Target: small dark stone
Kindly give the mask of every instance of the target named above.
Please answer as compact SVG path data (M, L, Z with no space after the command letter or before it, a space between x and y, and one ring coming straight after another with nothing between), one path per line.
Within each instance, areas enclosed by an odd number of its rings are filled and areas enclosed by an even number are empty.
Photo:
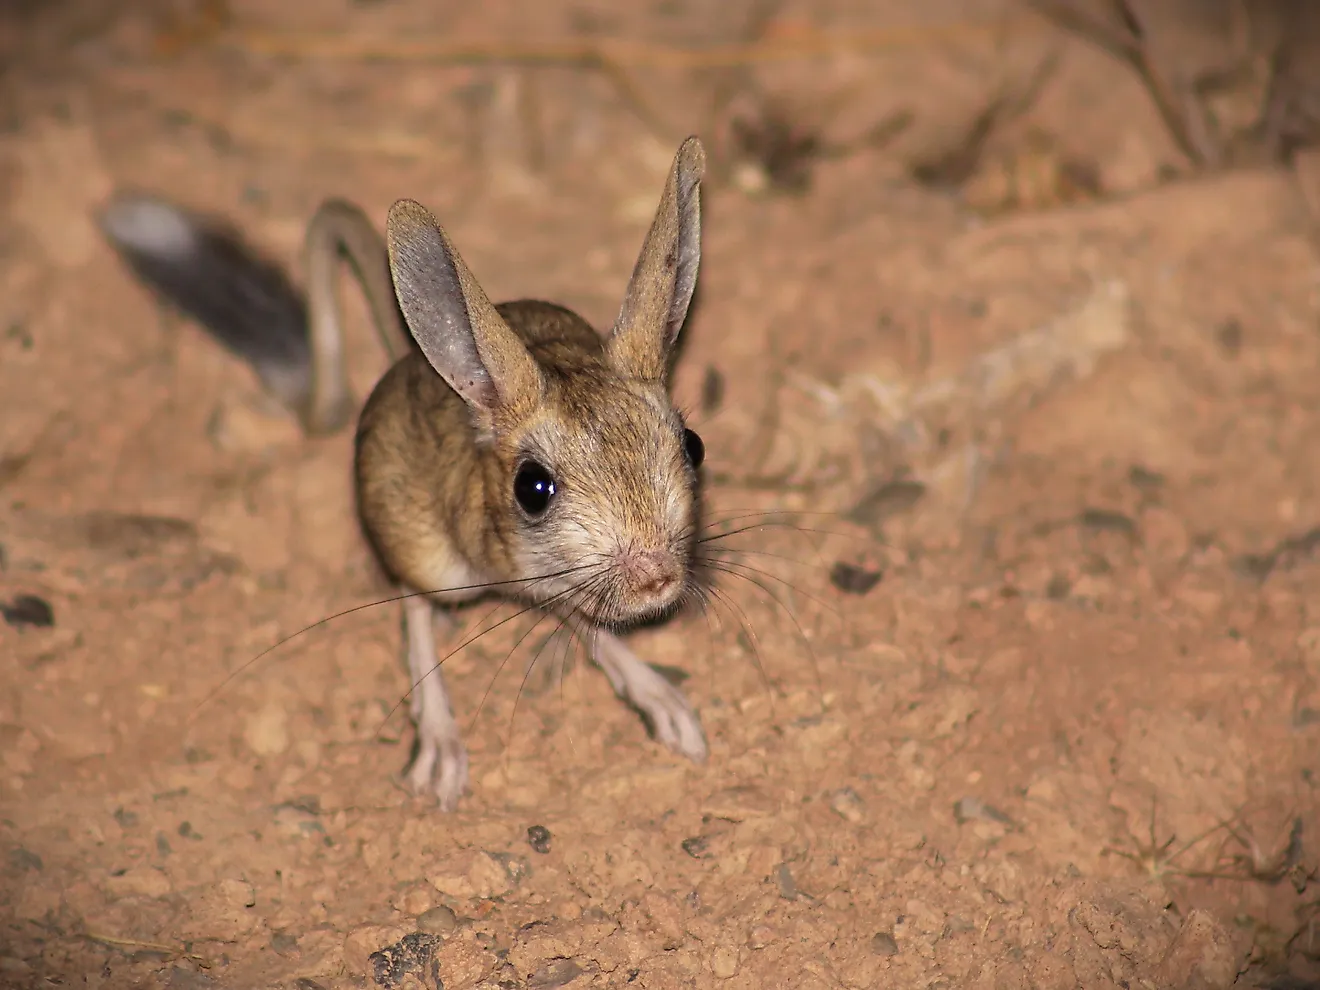
M112 815L121 828L127 829L132 828L137 826L139 822L139 817L135 812L119 807Z
M681 845L682 850L693 858L698 859L706 858L707 850L707 838L700 836L695 836L682 840Z
M1061 574L1057 574L1052 576L1045 589L1046 597L1052 600L1061 600L1067 597L1071 589L1071 583L1067 577Z
M302 977L296 980L294 985L296 990L326 990L325 986L312 978Z
M0 603L0 614L9 625L16 628L27 626L48 628L54 626L54 613L49 603L35 595L24 594L17 597L7 604Z
M892 933L888 932L878 932L873 935L871 942L871 949L876 955L888 957L896 955L899 951L897 943Z
M400 986L405 976L416 975L424 981L429 978L432 985L440 985L439 964L435 951L444 943L440 937L422 932L415 932L403 937L399 942L371 954L367 959L374 981L379 986L392 990Z
M832 567L830 573L830 582L842 592L861 596L871 591L882 580L883 572L877 569L869 569L842 561L838 561Z
M284 931L277 931L272 934L270 941L271 948L277 953L283 956L295 954L298 949L298 938Z
M1146 494L1150 494L1164 485L1165 481L1164 476L1141 465L1134 465L1129 469L1128 478L1129 482L1139 490Z
M546 827L541 825L532 825L527 830L527 841L535 853L546 854L550 853L552 835Z
M177 831L179 836L185 838L199 840L203 837L196 832L189 821L185 820L178 827Z
M1123 513L1112 510L1093 508L1087 508L1080 515L1079 522L1086 528L1102 532L1113 532L1133 539L1137 532L1136 524L1132 518Z
M159 855L164 856L169 856L172 852L172 847L164 832L159 832L156 837L156 847Z

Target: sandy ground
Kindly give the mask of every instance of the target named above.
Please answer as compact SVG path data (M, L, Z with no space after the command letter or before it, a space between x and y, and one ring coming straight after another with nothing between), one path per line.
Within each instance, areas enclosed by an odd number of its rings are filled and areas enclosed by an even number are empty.
M233 23L271 40L314 31L431 41L624 38L628 98L610 73L556 63L538 67L272 54L255 35L211 35L197 5L56 5L8 18L0 167L0 396L0 985L18 987L599 987L988 988L1320 986L1320 603L1320 261L1294 174L1269 166L1192 178L1144 89L1123 64L1006 3L823 3L781 8L770 36L809 41L817 30L870 38L870 47L732 68L677 66L666 54L696 43L737 43L750 14L739 6L670 0L625 14L607 4L250 1L232 6ZM705 767L672 758L582 661L554 671L568 645L525 617L495 629L445 663L473 757L473 792L451 817L407 796L398 783L411 743L395 606L369 607L324 623L244 668L285 635L388 594L357 531L349 482L350 432L313 442L261 405L251 372L134 285L98 237L89 217L114 187L141 186L226 215L297 273L302 226L323 196L349 195L380 219L396 197L421 199L441 216L492 297L549 296L609 325L674 148L699 130L721 163L707 187L703 280L674 387L706 441L711 524L752 521L712 609L636 635L639 652L683 676L712 742ZM1023 111L950 186L930 182L994 96L1009 93ZM768 166L732 154L739 120L785 117ZM352 295L354 386L361 397L385 366ZM813 136L830 154L804 161L782 150ZM466 611L465 635L513 613Z

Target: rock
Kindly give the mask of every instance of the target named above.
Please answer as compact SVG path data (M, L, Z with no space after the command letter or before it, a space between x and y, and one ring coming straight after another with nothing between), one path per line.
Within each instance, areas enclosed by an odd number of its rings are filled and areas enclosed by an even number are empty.
M417 926L420 931L432 934L441 935L448 934L456 930L458 926L458 920L454 911L445 905L437 905L422 913L417 918Z
M368 958L368 973L378 986L391 990L401 987L406 976L416 976L429 985L439 987L444 986L440 975L439 962L436 954L444 942L437 936L421 932L413 932L402 937L397 943L386 946L370 954Z
M442 894L459 899L487 899L503 895L513 888L513 882L504 864L494 856L484 851L478 850L460 854L451 861L443 871L429 879L433 886Z
M409 933L407 929L393 925L366 924L354 929L344 938L343 963L351 974L373 974L375 965L369 960L374 954L401 941Z
M719 979L729 979L737 974L739 967L738 951L735 947L728 945L722 945L715 948L710 957L711 972Z
M1183 990L1228 990L1236 981L1241 957L1228 934L1209 913L1199 909L1193 909L1188 914L1161 961L1156 974L1156 985Z
M546 854L550 852L552 835L549 830L541 825L532 825L527 830L527 837L528 843L533 850L540 854Z
M530 990L555 990L569 984L585 971L573 959L558 959L549 962L530 975L527 984Z
M830 806L833 811L852 824L858 824L864 820L864 807L861 799L851 787L846 787L834 792L830 797Z
M8 625L18 629L28 626L40 628L48 628L54 626L54 613L50 604L43 598L30 594L21 594L8 603L0 602L0 615Z
M403 914L419 916L431 909L436 902L434 889L424 882L419 882L408 885L397 892L391 899L392 906Z
M899 950L897 942L892 933L888 932L878 932L873 935L870 945L872 951L875 955L886 957L896 955Z

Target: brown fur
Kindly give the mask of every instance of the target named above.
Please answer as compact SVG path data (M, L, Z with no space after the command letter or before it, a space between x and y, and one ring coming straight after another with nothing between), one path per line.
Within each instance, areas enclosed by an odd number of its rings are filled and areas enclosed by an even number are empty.
M357 437L356 471L360 512L367 533L386 568L402 583L427 592L485 582L515 582L532 576L522 570L521 542L532 538L552 546L571 566L574 539L553 516L539 522L526 521L513 500L512 479L528 444L560 480L563 505L600 527L603 507L640 542L672 550L687 570L696 523L695 479L680 449L682 424L660 383L633 379L617 367L600 335L575 313L553 304L530 300L501 304L496 311L527 349L541 372L541 403L535 408L496 415L491 436L483 439L470 409L418 352L404 357L381 379L362 411ZM657 482L688 494L684 524L673 534L655 520L663 514ZM621 621L636 611L619 602L611 609L590 609L601 622ZM506 592L539 599L564 585L556 580L545 588L508 586ZM434 597L460 601L475 596L475 592L455 591Z

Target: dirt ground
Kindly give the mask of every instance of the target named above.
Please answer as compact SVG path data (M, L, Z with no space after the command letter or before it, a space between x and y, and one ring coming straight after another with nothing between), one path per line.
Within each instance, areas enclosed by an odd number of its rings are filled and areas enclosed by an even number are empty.
M228 8L187 3L12 5L3 29L0 262L0 985L18 987L580 987L991 988L1320 987L1320 257L1297 175L1273 164L1194 174L1147 91L1124 63L1011 2L786 3L757 36L785 42L776 58L691 66L673 53L746 42L747 5L667 0L625 11L603 3L245 2ZM90 216L116 186L143 187L225 215L298 274L302 227L323 196L348 195L380 219L396 197L421 199L441 217L492 297L549 296L609 325L678 140L696 131L711 145L701 286L674 387L706 441L710 524L745 526L711 608L635 635L638 652L684 677L713 749L701 768L666 753L585 662L554 669L568 645L525 617L496 628L445 663L473 760L473 791L450 817L405 794L398 781L411 745L396 606L370 607L327 621L244 668L283 636L389 594L358 533L349 481L351 431L313 442L262 404L251 372L136 286L97 235ZM631 41L603 63L509 65L509 45L563 38ZM347 292L358 397L385 367L357 296ZM316 43L325 36L396 40L375 59ZM422 59L404 43L475 46L468 64ZM465 638L514 611L465 611ZM1004 125L977 129L998 97L1018 105ZM810 54L826 32L858 43Z

